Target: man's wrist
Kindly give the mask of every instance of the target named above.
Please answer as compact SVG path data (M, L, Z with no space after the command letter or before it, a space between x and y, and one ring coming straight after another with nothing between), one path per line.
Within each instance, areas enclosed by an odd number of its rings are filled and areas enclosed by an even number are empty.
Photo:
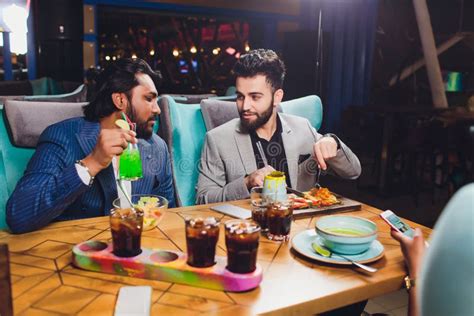
M337 149L340 149L341 147L340 141L338 137L336 135L331 133L326 133L328 134L323 135L323 137L330 137L334 139L337 145Z
M102 167L97 163L94 160L90 155L81 160L85 167L87 167L90 175L93 177L95 177L102 169Z

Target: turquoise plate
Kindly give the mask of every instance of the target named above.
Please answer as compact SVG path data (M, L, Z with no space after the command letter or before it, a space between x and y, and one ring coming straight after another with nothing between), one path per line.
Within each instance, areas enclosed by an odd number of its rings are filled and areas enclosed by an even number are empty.
M313 228L309 230L303 231L294 236L292 240L292 246L295 251L308 258L319 261L342 265L351 265L352 263L340 257L336 254L332 254L332 256L328 258L317 253L313 249L311 245L313 242L317 242L322 245L322 241ZM356 255L344 255L347 257L360 263L368 263L373 262L383 257L384 253L384 247L378 240L374 240L367 251Z

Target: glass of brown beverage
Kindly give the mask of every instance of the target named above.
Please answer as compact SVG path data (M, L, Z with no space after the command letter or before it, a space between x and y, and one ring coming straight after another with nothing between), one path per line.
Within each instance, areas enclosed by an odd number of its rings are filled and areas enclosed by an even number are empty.
M200 216L195 218L185 218L185 230L187 246L187 263L192 266L197 267L208 267L215 264L215 258L216 246L219 235L219 221L214 217L201 218Z
M141 248L141 236L143 224L143 212L141 209L134 207L128 208L115 208L110 211L110 222L113 246L113 252L116 256L123 257L131 257L139 255L142 251Z
M226 268L230 271L236 273L250 273L256 270L256 266L257 254L259 243L260 230L262 229L260 227L256 222L237 219L235 220L230 220L225 223L225 239L227 251L228 263Z
M263 192L263 187L253 187L250 192L251 204L252 219L260 225L262 233L268 231L267 222L267 207L269 202L267 198L263 195L262 190Z
M293 218L293 201L289 200L284 201L275 201L268 204L267 213L268 232L267 235L268 239L278 241L288 241L291 227L291 223Z

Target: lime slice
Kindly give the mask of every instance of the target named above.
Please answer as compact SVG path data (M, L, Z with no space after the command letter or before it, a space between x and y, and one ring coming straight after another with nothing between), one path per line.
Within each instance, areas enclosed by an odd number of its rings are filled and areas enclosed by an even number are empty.
M327 249L318 244L319 243L313 242L312 245L312 247L316 252L324 257L329 257L331 256L331 252Z
M116 125L121 128L125 130L130 130L130 126L129 125L126 121L122 119L119 119L115 121L115 125Z

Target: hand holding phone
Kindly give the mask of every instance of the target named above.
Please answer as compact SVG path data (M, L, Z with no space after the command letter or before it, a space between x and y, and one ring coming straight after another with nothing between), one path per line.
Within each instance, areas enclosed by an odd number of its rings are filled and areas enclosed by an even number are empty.
M390 210L387 210L380 214L380 217L386 222L394 229L399 232L411 238L413 238L414 234L414 230L407 224L404 222L396 215Z

